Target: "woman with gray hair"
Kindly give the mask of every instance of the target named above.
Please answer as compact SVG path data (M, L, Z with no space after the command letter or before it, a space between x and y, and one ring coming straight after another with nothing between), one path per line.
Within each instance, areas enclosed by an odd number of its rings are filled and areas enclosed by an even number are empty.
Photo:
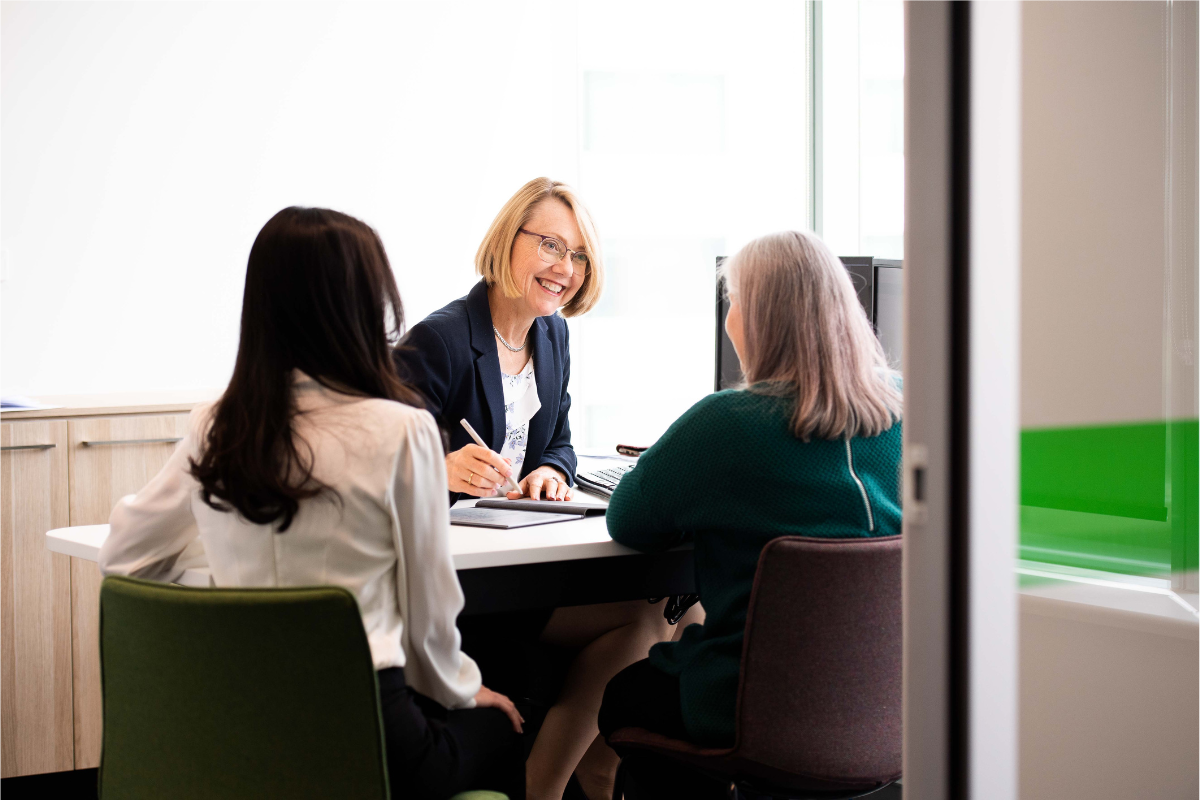
M772 539L787 535L842 538L888 536L900 533L901 391L899 377L890 369L842 264L816 235L783 231L750 242L723 266L731 304L725 326L746 375L744 387L712 394L691 407L643 456L614 492L607 513L608 530L615 541L645 552L658 552L694 540L697 585L702 586L706 622L688 626L679 640L654 645L649 656L618 673L607 686L598 723L605 738L621 727L639 727L706 746L733 746L736 695L747 606L761 549ZM649 787L645 776L630 776L651 796L724 797L724 789L694 771L649 776L662 790Z

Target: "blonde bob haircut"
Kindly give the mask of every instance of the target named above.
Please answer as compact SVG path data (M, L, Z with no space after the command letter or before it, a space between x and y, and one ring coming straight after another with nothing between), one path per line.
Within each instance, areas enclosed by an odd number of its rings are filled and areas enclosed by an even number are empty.
M794 399L790 429L801 440L877 436L901 418L903 403L897 374L888 368L885 355L859 302L846 270L821 239L811 234L789 231L764 236L747 244L721 268L731 297L739 304L743 321L742 368L750 391Z
M475 264L477 273L483 277L489 286L498 285L507 297L517 298L521 293L512 276L511 261L512 249L520 228L526 225L533 212L534 207L544 200L552 198L561 202L572 211L584 242L584 249L590 260L590 266L578 291L559 311L563 316L570 317L586 313L599 301L604 286L604 271L598 236L590 215L573 190L564 183L541 177L527 182L506 202L490 226L476 253Z

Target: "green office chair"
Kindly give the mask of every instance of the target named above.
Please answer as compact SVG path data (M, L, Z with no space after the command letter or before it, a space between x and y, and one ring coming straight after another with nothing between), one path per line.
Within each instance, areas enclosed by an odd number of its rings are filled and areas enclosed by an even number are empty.
M102 584L100 636L103 691L103 748L99 776L100 797L133 800L169 797L179 800L235 800L264 797L389 799L389 788L377 684L372 660L355 597L337 586L293 589L196 589L110 576ZM506 800L504 794L468 791L454 800Z

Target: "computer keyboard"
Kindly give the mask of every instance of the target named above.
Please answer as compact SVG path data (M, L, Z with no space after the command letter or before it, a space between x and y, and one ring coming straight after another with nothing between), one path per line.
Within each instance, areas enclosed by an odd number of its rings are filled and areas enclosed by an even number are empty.
M577 473L576 482L580 487L593 492L607 496L611 496L620 480L637 465L635 464L621 464L613 467L586 472Z

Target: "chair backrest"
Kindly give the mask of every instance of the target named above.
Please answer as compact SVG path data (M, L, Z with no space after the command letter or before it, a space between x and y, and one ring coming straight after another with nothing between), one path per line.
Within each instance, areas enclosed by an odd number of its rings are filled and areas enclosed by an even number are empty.
M771 541L761 553L749 606L741 666L737 718L737 751L741 757L785 772L829 781L831 785L871 785L893 780L901 774L902 708L901 540L898 536L855 539L783 537Z
M291 589L194 589L110 576L101 588L101 653L103 688L103 747L100 774L100 797L141 798L308 798L347 797L387 799L389 794L377 684L372 659L356 601L348 591L334 587Z

